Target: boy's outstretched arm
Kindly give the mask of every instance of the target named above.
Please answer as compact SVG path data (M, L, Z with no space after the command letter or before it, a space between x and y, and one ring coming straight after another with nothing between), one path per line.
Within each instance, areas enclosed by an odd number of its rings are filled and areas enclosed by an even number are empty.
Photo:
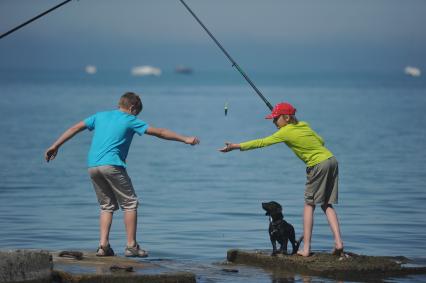
M240 150L241 148L240 144L236 144L228 142L226 142L224 147L218 150L225 153L233 150L238 149Z
M184 136L176 133L170 130L163 128L158 128L150 127L146 130L146 134L160 138L168 140L183 142L187 144L194 145L199 144L199 141L200 142L198 138L194 136Z
M225 142L225 147L222 148L218 150L225 153L236 149L243 151L259 148L266 147L280 142L284 142L285 141L285 137L282 132L280 130L267 137L244 142L236 144L235 143Z
M47 150L46 150L45 154L45 158L47 162L54 159L55 158L60 147L60 146L73 137L73 136L87 128L84 122L82 121L67 129Z

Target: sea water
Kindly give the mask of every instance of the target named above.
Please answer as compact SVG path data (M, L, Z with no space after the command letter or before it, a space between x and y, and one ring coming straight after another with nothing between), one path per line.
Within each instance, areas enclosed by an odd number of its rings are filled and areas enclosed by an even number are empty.
M149 250L151 261L165 262L173 268L195 272L199 282L253 282L324 281L320 278L308 278L296 275L283 279L259 268L241 267L238 273L224 273L217 263L225 261L227 249L270 249L267 220L260 202L274 200L283 204L285 219L294 225L297 235L301 235L305 166L284 144L247 152L236 151L224 154L217 150L227 142L240 142L270 135L276 130L271 121L263 118L269 111L250 86L235 72L197 72L189 76L166 71L161 77L132 77L126 72L99 72L91 77L78 71L11 72L0 73L0 159L0 249L37 248L52 250L76 249L95 251L98 244L98 204L87 173L86 158L92 133L84 131L62 146L55 160L49 163L44 162L44 152L64 130L95 112L115 109L120 95L127 91L140 93L145 107L139 117L153 127L164 127L183 134L198 136L202 143L196 147L147 136L135 136L127 161L128 171L140 200L137 237L142 247ZM251 77L272 104L286 100L296 107L299 120L307 121L324 139L327 147L337 156L340 168L339 202L336 206L346 251L368 255L405 256L419 263L426 264L426 177L425 170L426 150L426 78L409 78L398 72L336 73L279 74L255 73ZM312 241L313 251L327 251L333 249L333 239L324 214L317 208ZM111 232L111 246L121 255L126 242L122 213L118 212L115 216ZM415 276L402 279L390 279L396 282L425 281L426 277ZM224 104L228 104L228 116L224 115Z

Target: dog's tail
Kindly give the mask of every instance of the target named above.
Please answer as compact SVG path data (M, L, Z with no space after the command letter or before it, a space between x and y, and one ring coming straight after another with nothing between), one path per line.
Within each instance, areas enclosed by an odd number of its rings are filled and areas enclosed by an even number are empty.
M299 249L300 245L302 242L304 238L302 235L297 242L296 240L296 245L294 253L297 253L298 249Z

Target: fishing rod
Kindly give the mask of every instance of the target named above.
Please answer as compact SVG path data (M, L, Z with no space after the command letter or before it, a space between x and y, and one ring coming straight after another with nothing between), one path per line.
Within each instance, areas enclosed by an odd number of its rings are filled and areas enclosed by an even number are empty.
M36 16L18 26L12 29L7 32L0 35L0 39L1 39L23 27L36 20L40 18L58 8L73 0L67 0L55 6Z
M235 61L228 53L212 34L191 9L184 1L185 0L179 0L202 27L216 44L222 51L226 56L232 64L232 67L235 67L239 72L246 80L252 87L267 106L272 111L273 107L260 91L254 84L247 75Z

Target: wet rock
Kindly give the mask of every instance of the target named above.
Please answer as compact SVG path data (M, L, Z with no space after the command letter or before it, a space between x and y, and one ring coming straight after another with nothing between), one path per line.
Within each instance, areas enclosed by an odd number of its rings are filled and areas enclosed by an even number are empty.
M131 283L135 282L148 283L178 283L196 283L196 278L195 274L187 272L176 272L158 265L149 261L136 258L129 258L117 256L105 257L98 257L92 252L85 252L81 260L70 257L60 257L58 253L53 253L53 260L54 266L53 277L53 281L59 283L110 283Z
M408 263L408 259L401 257L394 258L388 257L358 255L353 253L346 253L342 256L334 256L328 253L324 253L318 252L309 257L305 257L294 255L286 255L270 256L270 252L264 251L243 251L234 249L227 252L227 260L233 263L251 265L281 271L288 271L304 275L308 275L326 277L341 280L356 280L369 278L374 279L385 278L391 276L403 276L413 274L426 274L426 267L422 266L412 267L405 267L403 263Z
M50 282L52 271L52 258L48 251L32 250L15 250L13 251L0 251L0 282Z

